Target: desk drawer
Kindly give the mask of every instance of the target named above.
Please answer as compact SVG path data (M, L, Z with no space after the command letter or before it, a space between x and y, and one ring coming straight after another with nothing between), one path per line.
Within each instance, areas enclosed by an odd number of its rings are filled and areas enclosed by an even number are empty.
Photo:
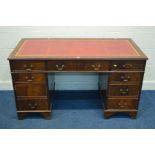
M29 83L31 84L27 83L29 84L16 84L15 86L16 96L22 97L23 95L23 97L26 96L30 97L33 96L37 96L35 97L40 96L47 96L47 88L46 84L39 84Z
M110 73L109 79L109 83L112 84L129 84L133 83L136 84L140 84L141 82L143 73L137 72L120 73L114 72L116 73Z
M138 105L138 100L136 99L108 99L106 106L107 109L137 109Z
M129 96L134 97L138 97L139 93L140 86L136 85L110 85L109 87L109 91L108 95L111 96L118 97L127 96L128 97Z
M82 61L78 62L78 70L81 71L108 71L109 69L109 62L107 61Z
M47 63L47 67L48 71L76 71L77 69L75 61L69 61L71 60L67 61L48 61Z
M111 64L111 70L140 70L140 71L144 70L145 62L146 61L112 61Z
M36 73L13 73L12 76L15 83L30 82L40 82L45 83L46 81L46 74Z
M28 61L30 60L26 61L22 60L24 61L11 61L11 70L14 71L19 70L30 71L37 70L35 71L40 70L45 70L45 63L42 61Z
M27 111L31 110L29 111L34 110L49 110L49 106L50 107L48 103L48 100L44 99L31 99L21 100L17 99L17 110L29 110Z

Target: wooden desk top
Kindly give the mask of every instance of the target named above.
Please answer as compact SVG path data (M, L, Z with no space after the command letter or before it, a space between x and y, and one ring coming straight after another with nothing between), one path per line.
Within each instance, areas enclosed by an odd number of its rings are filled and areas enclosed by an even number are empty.
M32 39L22 39L19 43L15 49L11 54L8 59L147 59L147 58L144 54L136 45L131 39L75 39L77 38L69 39L60 38L54 39L41 38L39 39L36 38Z

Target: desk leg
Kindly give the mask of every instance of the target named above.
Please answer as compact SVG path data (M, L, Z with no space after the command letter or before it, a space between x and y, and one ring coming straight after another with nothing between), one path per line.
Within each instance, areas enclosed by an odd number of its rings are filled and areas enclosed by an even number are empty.
M114 112L105 112L104 110L104 118L107 119L111 117L111 116L115 114Z
M104 118L107 119L111 117L112 115L116 115L118 113L126 113L131 117L129 118L136 119L137 115L137 111L130 111L124 112L118 111L120 112L116 111L104 111Z
M137 117L137 111L131 111L133 112L128 112L129 116L133 119L136 119Z
M50 120L51 118L51 112L42 112L40 113L45 119Z
M23 120L25 117L27 113L25 112L26 113L22 112L23 113L19 112L21 113L17 112L17 115L19 120Z

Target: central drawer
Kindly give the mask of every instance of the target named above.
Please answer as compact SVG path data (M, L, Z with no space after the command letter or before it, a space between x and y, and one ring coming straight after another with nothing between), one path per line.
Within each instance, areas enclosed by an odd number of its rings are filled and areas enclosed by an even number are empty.
M41 84L27 83L27 84L25 83L23 84L17 84L14 86L16 91L16 96L22 97L26 96L30 97L33 96L37 96L35 97L40 96L47 96L48 93L47 90L48 89L46 84Z
M62 61L64 60L60 61L61 60L57 61L51 60L53 61L48 61L47 64L47 70L50 71L76 71L77 69L76 62L74 61L69 61L71 60L67 61Z
M134 97L138 97L139 93L139 87L141 86L135 85L110 85L109 87L108 94L109 96L114 97L120 97L124 96L122 97L127 96L127 97L129 96Z
M79 61L78 64L78 70L81 71L108 71L109 69L109 62L107 61L102 61L98 60L94 61L96 60L92 61L94 60L90 61L92 60L88 60L86 61Z
M61 60L57 61L48 61L47 64L47 70L52 71L108 71L109 69L109 62L107 61L93 61L89 60L79 61L77 60L73 61L69 60L63 61L64 60L60 61Z
M32 110L49 110L50 106L49 107L48 100L46 99L24 99L26 100L22 99L17 99L17 110L29 110L27 111Z

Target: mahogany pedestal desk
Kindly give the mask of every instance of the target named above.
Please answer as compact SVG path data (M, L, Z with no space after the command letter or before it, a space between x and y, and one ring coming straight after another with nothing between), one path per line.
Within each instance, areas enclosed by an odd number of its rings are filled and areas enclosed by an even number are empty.
M114 39L99 39L95 38L91 39L82 39L74 38L70 39L58 38L53 39L39 38L25 39L27 38L21 40L15 49L8 58L10 63L13 85L16 102L16 106L18 118L23 119L27 113L39 113L47 119L50 119L51 115L51 110L49 90L48 72L53 74L57 72L96 72L99 76L99 88L104 100L103 104L104 117L108 118L114 114L122 112L128 113L131 118L136 118L143 79L145 65L147 58L144 54L131 39L126 38ZM108 75L107 89L102 91L102 85L100 81L104 74ZM54 77L52 82L54 88Z

